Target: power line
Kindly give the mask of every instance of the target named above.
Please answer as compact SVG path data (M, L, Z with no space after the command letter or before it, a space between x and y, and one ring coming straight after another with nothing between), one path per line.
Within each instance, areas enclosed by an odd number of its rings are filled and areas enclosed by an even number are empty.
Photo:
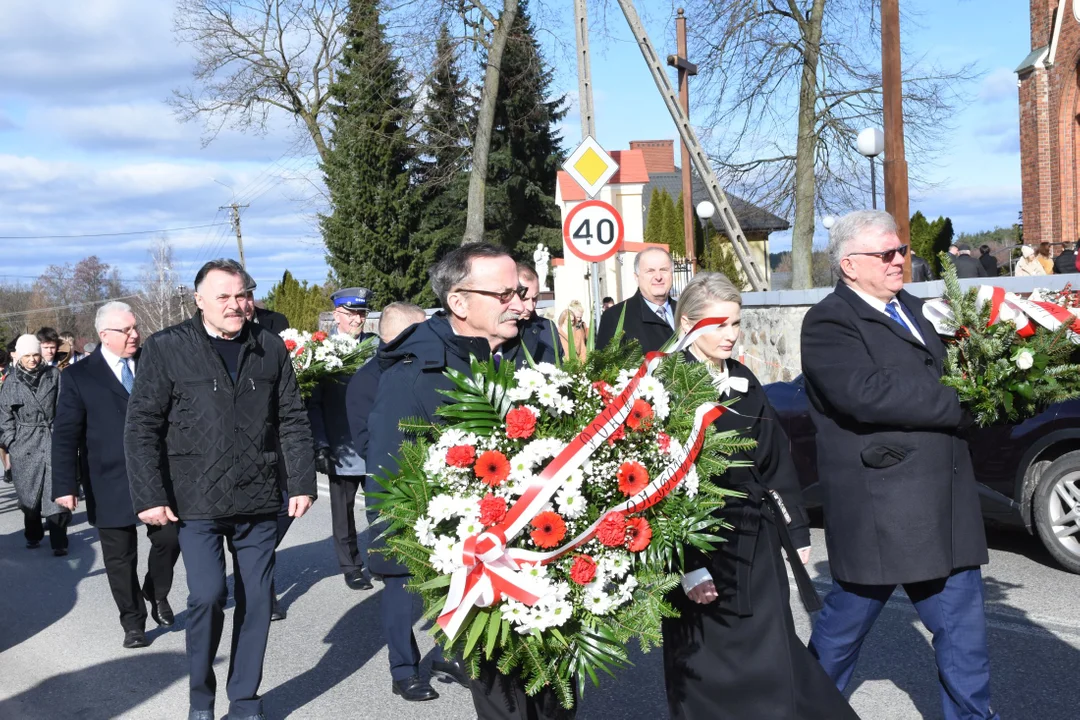
M142 292L133 294L105 299L97 301L91 301L72 303L67 305L44 308L37 308L29 310L0 314L0 319L40 313L50 312L58 310L71 310L84 307L103 304L114 301L129 299L141 296Z
M226 225L230 223L213 223L209 224L174 228L138 231L60 235L16 236L0 236L0 240L24 240L57 239L92 238L127 236L185 231L186 230L201 229L218 225Z

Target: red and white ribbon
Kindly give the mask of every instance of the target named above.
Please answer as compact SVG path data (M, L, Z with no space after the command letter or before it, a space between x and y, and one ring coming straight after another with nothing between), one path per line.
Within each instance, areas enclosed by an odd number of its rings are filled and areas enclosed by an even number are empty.
M1035 324L1056 332L1064 323L1071 327L1067 337L1075 344L1080 344L1080 320L1067 309L1053 303L1025 299L1000 287L984 285L978 288L976 299L978 309L988 306L990 310L988 326L1001 322L1011 322L1021 337L1030 337L1036 333ZM941 335L954 335L957 330L952 310L944 299L939 298L926 301L923 311L924 315Z
M668 353L650 352L624 390L535 477L508 512L501 523L455 545L454 557L463 566L453 573L447 597L437 621L450 639L456 637L473 606L488 607L506 596L531 606L538 601L541 590L533 579L520 570L522 564L549 563L591 539L599 526L599 520L568 543L550 552L535 552L507 547L507 543L519 535L554 496L564 483L627 418L636 399L641 396L640 385L642 380L653 373L663 359L688 347L700 337L725 322L727 318L708 318L699 322ZM704 430L727 409L716 403L704 403L696 409L694 428L683 451L670 462L663 472L639 493L602 514L601 519L610 512L629 514L642 511L664 499L689 472L704 441Z

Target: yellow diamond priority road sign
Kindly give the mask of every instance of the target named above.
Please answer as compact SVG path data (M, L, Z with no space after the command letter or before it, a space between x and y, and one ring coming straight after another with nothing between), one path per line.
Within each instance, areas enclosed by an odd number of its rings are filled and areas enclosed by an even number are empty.
M585 191L589 198L593 198L618 170L618 165L614 160L599 144L593 137L587 136L565 161L562 167Z

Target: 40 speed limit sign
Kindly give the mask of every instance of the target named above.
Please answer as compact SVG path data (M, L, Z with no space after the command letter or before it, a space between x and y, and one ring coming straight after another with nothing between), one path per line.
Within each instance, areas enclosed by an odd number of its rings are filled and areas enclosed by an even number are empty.
M566 245L574 255L587 262L598 262L608 259L621 249L624 241L624 227L622 218L618 212L611 204L597 200L588 200L574 207L567 215L563 223L563 236Z

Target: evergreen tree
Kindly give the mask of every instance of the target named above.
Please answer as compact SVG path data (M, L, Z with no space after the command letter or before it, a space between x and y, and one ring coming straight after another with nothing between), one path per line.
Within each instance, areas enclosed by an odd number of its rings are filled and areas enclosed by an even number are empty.
M409 244L419 198L411 181L415 156L406 129L411 110L404 72L385 37L375 0L352 0L344 30L346 44L336 82L331 87L330 110L335 121L330 146L322 166L330 198L330 213L319 217L330 265L341 284L370 287L379 303L416 298L427 284L426 267L417 266L418 252Z
M932 253L933 239L929 223L921 211L916 211L910 219L909 232L911 251L929 262L935 268L936 256Z
M318 329L319 314L330 307L329 293L320 285L309 285L307 281L299 282L286 269L281 281L273 286L265 298L267 309L284 314L289 320L291 328L312 332Z
M418 271L431 266L447 252L460 245L466 224L468 174L463 168L469 160L469 145L472 140L472 110L466 82L461 78L456 48L451 41L448 29L444 24L436 41L436 67L434 71L421 125L422 158L418 166L419 191L423 198L418 226L412 235L411 244L417 254L413 263ZM426 307L434 305L437 299L427 283L411 297L412 301Z
M662 193L663 211L663 228L660 242L666 245L672 254L683 246L679 228L681 224L681 214L670 194L665 191ZM685 253L679 252L680 257Z
M490 154L486 208L486 235L489 240L507 247L515 257L530 258L536 243L543 242L554 250L562 247L560 211L554 201L556 176L564 158L560 136L554 127L567 113L565 96L549 99L554 74L541 55L527 7L523 4L515 19L502 61Z
M665 224L664 207L662 196L666 196L666 191L662 192L659 188L654 187L650 197L644 232L644 241L647 243L658 243L663 242L663 229Z
M680 191L677 198L674 202L669 220L674 225L669 249L673 257L681 258L685 257L685 238L684 234L685 230L684 211L684 193Z

